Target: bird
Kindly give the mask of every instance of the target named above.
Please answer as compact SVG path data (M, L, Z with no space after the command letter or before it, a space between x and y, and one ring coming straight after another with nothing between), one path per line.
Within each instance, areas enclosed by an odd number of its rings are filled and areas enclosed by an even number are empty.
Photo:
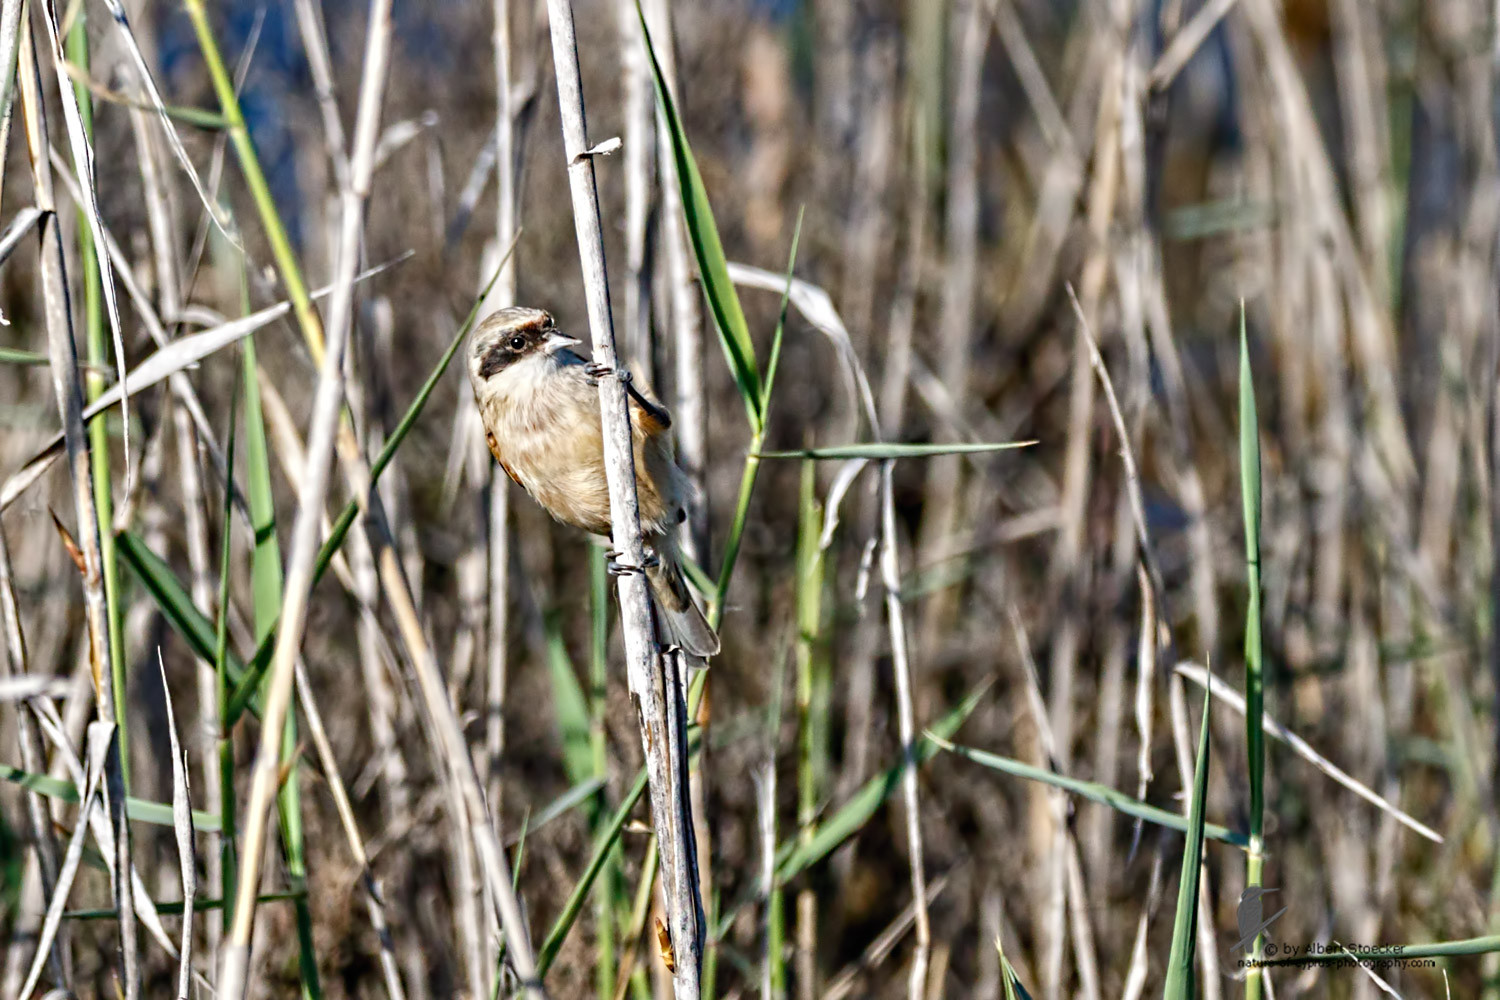
M580 341L563 333L546 310L516 306L500 308L483 319L470 337L467 371L490 451L507 475L557 521L607 538L611 531L611 510L605 471L598 379L612 373L620 376L627 390L639 511L647 552L643 566L633 567L611 560L612 572L644 572L667 639L685 652L704 661L720 652L720 640L689 591L674 540L674 529L687 519L686 504L693 494L692 485L673 457L670 413L644 388L637 386L625 371L614 372L577 354Z

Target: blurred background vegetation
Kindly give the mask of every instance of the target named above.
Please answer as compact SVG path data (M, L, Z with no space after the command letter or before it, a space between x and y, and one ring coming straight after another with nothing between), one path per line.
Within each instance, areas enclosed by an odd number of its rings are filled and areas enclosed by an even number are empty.
M903 754L888 615L904 616L916 730L962 719L958 742L1185 812L1199 721L1195 663L1242 690L1247 597L1237 388L1242 307L1261 419L1266 712L1373 795L1361 797L1282 741L1267 741L1264 876L1276 942L1418 943L1500 932L1500 746L1495 556L1500 540L1497 9L1482 0L700 0L673 3L656 47L672 56L679 107L730 261L782 273L801 217L795 274L830 298L790 309L764 448L799 449L874 439L835 333L868 377L886 441L1036 441L1026 450L897 461L892 474L900 601L882 603L877 466L766 460L748 512L700 725L697 805L714 995L820 997L909 995L914 954L929 964L916 996L1004 997L998 942L1033 997L1132 997L1161 989L1183 837L923 743L917 851L894 777ZM597 549L493 475L462 375L446 373L380 485L420 612L508 841L524 836L517 885L538 944L555 922L642 761ZM497 232L496 10L508 16L517 243L514 298L588 337L543 2L396 2L389 84L362 249L367 266L410 255L358 286L349 395L366 454L376 454L454 335L511 234ZM410 997L490 996L497 944L389 618L355 554L315 591L303 655L316 702L383 895L399 975ZM674 174L665 169L634 2L576 2L591 142L622 136L622 151L596 159L617 328L634 368L699 436L704 508L689 527L695 560L718 577L750 441L711 319L673 293L684 262ZM174 335L286 298L253 198L216 120L176 120L187 154L232 216L243 254L211 226L144 100L121 33L104 4L83 0L64 11L85 38L100 211L136 279ZM368 23L357 0L224 0L209 11L280 217L312 287L332 278L342 154L326 115L352 130ZM381 996L380 950L323 765L300 731L297 825L268 867L257 923L253 995ZM117 421L108 442L114 521L164 562L216 623L224 482L172 393L158 386L133 397L130 483ZM130 794L170 803L173 788L159 649L201 810L218 746L211 667L139 575L122 569L111 599L122 619ZM29 673L71 680L56 706L76 748L94 705L80 579L48 511L74 530L65 472L53 471L3 512ZM552 997L650 995L666 983L638 886L650 881L649 811L634 811L547 975ZM278 536L289 539L316 366L289 318L254 336ZM7 991L25 977L44 901L22 789L0 787L0 919ZM182 3L138 0L129 21L168 105L219 111L194 26ZM1203 997L1240 993L1229 950L1247 869L1241 849L1208 845L1198 955ZM17 471L58 429L48 368L0 357L0 476ZM1207 818L1242 835L1252 827L1244 720L1215 698ZM0 351L47 351L37 243L28 238L0 270ZM1404 996L1500 996L1491 958L1380 972ZM245 403L243 350L234 347L187 372L221 445ZM110 921L64 922L77 995L114 995L117 971ZM233 541L228 643L246 661L261 635L246 532ZM135 864L158 902L182 898L172 829L134 823ZM1380 988L1357 970L1304 968L1272 975L1278 996L1374 997ZM761 889L765 825L785 848L838 832L775 890L769 961ZM0 210L7 223L37 199L17 107ZM86 225L58 194L83 356ZM760 358L768 353L780 306L777 285L741 294ZM1097 338L1129 440L1120 440L1079 322ZM109 879L86 863L69 907L107 907ZM0 762L22 768L18 713L0 705ZM175 962L145 945L146 996L171 990ZM228 741L234 776L247 777L257 723L247 718ZM155 350L137 314L122 306L127 363ZM326 39L333 104L321 104L308 39ZM68 149L39 19L53 146ZM1145 531L1138 531L1122 447L1138 467ZM76 810L54 797L47 805L65 843ZM116 370L107 345L88 370L103 387ZM164 193L165 225L152 229L152 186ZM180 270L176 289L163 288L162 254ZM913 908L915 862L930 900ZM198 843L206 875L217 835Z

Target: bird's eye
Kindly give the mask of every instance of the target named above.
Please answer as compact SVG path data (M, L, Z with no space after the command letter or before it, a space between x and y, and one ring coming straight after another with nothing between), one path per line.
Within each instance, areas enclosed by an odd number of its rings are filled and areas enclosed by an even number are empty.
M517 335L510 339L508 345L511 350L517 352L521 351L526 346L526 340L523 336Z

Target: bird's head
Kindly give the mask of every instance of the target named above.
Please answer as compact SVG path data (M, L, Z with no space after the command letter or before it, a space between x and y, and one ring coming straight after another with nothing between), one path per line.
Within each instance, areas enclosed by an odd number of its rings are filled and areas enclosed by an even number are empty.
M467 372L477 392L492 379L519 362L536 357L549 355L578 345L579 341L558 331L551 315L543 310L524 307L505 307L491 314L479 324L471 337Z

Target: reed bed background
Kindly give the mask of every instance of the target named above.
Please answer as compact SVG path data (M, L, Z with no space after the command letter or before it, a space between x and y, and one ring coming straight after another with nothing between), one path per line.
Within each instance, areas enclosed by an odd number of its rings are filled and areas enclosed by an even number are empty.
M470 2L5 0L1 5L0 372L0 996L460 997L781 997L1500 996L1500 575L1498 10L1480 0L783 0ZM702 489L681 541L725 648L706 674L657 653L630 598L623 628L602 545L554 524L492 463L462 374L463 336L490 309L513 302L546 308L574 335L608 345L673 408L680 460ZM1286 964L1290 948L1406 945L1404 965ZM586 202L596 179L605 268L595 273Z

